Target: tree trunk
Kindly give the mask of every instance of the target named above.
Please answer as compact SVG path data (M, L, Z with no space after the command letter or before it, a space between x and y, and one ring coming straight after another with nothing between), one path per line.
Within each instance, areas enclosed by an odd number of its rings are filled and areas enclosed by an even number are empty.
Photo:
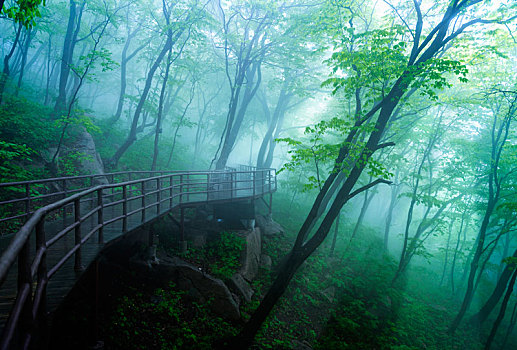
M226 133L220 154L216 164L216 170L221 170L225 168L229 157L235 145L246 111L258 88L261 82L261 61L257 61L253 65L251 69L246 72L246 76L248 80L244 93L244 95L234 118L230 118L228 124ZM255 76L257 76L257 80L255 84L254 83ZM237 104L238 99L232 103Z
M485 350L489 350L494 339L498 329L504 317L507 306L514 287L517 276L517 269L513 265L513 271L512 276L510 281L505 295L498 315L494 323L491 331L486 343Z
M56 113L64 110L67 103L67 86L71 68L76 41L81 25L82 15L86 2L83 2L78 12L77 5L74 0L70 0L70 8L67 28L64 40L60 70L58 95L54 109Z
M391 192L390 203L387 214L386 219L384 234L384 248L387 253L389 250L388 246L389 242L389 235L393 216L393 212L397 202L397 199L400 187L398 183L399 174L400 172L398 168L396 169L394 180L394 184L391 188Z
M451 219L451 220L448 232L448 236L445 253L444 265L440 282L439 286L442 286L446 273L447 268L449 251L450 247L450 243L452 234L452 230L454 222L454 219Z
M130 131L126 140L115 153L109 162L111 168L115 168L117 166L118 162L122 156L137 139L137 134L138 122L151 87L153 78L156 71L166 54L171 49L173 44L171 36L167 36L166 41L161 51L148 72L144 88L134 113Z
M484 323L498 303L503 294L507 287L508 282L510 278L515 267L513 264L507 264L497 283L494 290L491 295L481 309L477 313L473 315L469 321L469 323L477 326L481 326ZM512 256L517 259L517 248Z
M455 268L459 246L460 245L461 235L464 230L466 230L467 225L465 222L465 216L467 212L467 209L465 209L462 215L460 227L458 233L456 245L454 251L451 267L450 274L450 280L452 292L454 295L455 290L454 277ZM465 229L464 227L465 224Z
M332 257L334 254L335 249L339 230L340 215L338 215L336 219L335 226L334 234L331 247L330 250L329 256Z
M2 103L5 87L10 74L9 65L9 61L14 53L18 43L22 27L22 24L20 23L17 30L13 44L10 51L9 52L4 58L3 63L3 71L1 75L0 76L0 104Z
M18 79L17 86L15 92L15 96L18 96L21 86L26 65L28 52L29 51L30 43L32 39L32 28L29 28L26 33L26 36L23 49L21 62L20 71Z
M170 67L172 63L171 58L172 53L173 52L169 51L168 56L165 73L163 79L163 81L160 93L158 111L155 130L154 146L152 163L151 168L151 172L156 170L157 161L159 153L159 136L162 130L161 130L163 114L163 109L165 93L169 75Z

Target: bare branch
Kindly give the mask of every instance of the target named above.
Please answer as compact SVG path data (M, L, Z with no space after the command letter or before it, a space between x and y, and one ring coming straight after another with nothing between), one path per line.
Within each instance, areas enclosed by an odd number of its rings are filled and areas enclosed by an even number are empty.
M377 185L378 184L382 183L390 185L392 184L392 181L387 180L383 179L378 179L362 187L351 193L348 197L348 199L350 199L363 192Z

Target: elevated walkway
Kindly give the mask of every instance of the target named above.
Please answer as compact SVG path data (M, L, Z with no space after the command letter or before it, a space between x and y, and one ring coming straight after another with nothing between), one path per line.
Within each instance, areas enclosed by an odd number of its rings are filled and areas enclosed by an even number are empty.
M237 169L228 168L223 171L151 172L125 172L0 184L0 192L3 196L0 205L2 235L0 239L0 324L3 328L0 349L28 348L41 329L46 329L47 312L55 308L72 287L83 269L92 262L105 244L178 208L183 212L183 208L201 205L251 200L272 194L277 188L275 169L261 169L242 166Z

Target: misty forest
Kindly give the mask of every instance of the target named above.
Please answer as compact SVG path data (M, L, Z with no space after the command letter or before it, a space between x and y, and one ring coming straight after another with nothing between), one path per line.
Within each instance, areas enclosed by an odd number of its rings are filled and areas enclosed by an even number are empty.
M517 349L517 1L507 0L0 0L0 330L0 349L468 349Z

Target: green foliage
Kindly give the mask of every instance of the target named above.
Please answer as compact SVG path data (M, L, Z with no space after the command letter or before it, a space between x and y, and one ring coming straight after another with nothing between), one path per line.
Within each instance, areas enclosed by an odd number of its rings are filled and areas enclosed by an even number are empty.
M36 18L42 17L39 8L42 3L45 7L46 1L44 0L15 0L11 7L6 8L6 3L0 12L6 14L8 18L12 19L17 23L21 24L27 28L32 27L36 24Z
M42 150L49 147L52 141L57 138L57 133L52 124L50 115L51 111L47 108L40 105L21 98L9 97L0 107L0 140L20 145L24 144L29 148L33 150Z
M298 171L301 166L314 163L315 175L307 176L308 182L304 186L305 191L320 187L325 180L325 176L330 170L342 147L348 148L348 156L341 166L341 170L347 174L352 170L352 165L364 163L367 155L364 152L365 143L358 140L351 142L342 142L342 136L354 131L359 134L371 132L374 127L370 124L364 124L360 126L356 126L351 120L334 117L327 121L323 120L311 127L306 127L304 134L306 138L302 140L296 140L292 138L280 138L275 140L278 142L286 142L291 148L288 152L291 156L291 160L283 165L278 174L285 170L294 171ZM377 160L370 157L366 165L368 174L377 177L387 178L393 176L382 163ZM334 139L335 143L331 143Z
M406 29L402 26L395 25L390 28L374 30L356 34L354 28L346 28L339 51L333 53L330 59L326 61L331 68L334 76L324 81L322 86L332 86L334 95L340 89L347 96L354 94L357 89L376 85L383 86L385 82L397 78L404 70L407 61L405 53L407 45L402 39L404 33ZM348 45L354 45L354 50L350 50ZM369 98L376 98L371 93Z
M156 289L151 295L140 293L130 296L124 296L119 300L112 318L108 336L108 344L113 347L127 349L211 349L211 343L220 337L235 334L236 329L227 322L211 313L209 309L210 301L204 305L195 303L189 304L185 292L178 291L174 283L170 282L166 288Z
M244 247L244 239L236 234L229 232L222 232L217 238L209 242L202 248L191 248L186 252L175 252L180 256L201 266L215 277L225 280L230 278L237 270L240 266L240 258L241 252Z
M74 176L83 175L85 174L80 174L78 170L81 163L87 161L93 161L92 157L83 153L76 151L72 151L59 158L59 176Z

